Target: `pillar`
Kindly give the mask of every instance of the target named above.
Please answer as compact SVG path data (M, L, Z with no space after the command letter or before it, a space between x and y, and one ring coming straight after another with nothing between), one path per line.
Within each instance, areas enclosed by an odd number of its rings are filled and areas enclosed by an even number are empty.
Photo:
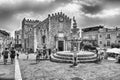
M37 40L36 33L36 29L34 29L34 52L36 52L37 46Z

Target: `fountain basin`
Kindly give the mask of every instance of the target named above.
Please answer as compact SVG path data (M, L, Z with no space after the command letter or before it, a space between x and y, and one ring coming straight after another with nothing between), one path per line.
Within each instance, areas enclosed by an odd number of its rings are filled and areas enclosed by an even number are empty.
M52 54L51 55L51 61L58 62L72 63L73 63L73 58L74 52L68 51L62 51ZM83 62L81 63L90 62L95 62L97 59L97 55L95 53L86 51L81 51L77 52L77 61L78 63Z

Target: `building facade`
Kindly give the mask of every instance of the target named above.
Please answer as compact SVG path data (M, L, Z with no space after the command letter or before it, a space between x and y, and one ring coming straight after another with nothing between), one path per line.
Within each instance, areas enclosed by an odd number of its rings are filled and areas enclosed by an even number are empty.
M15 43L14 41L14 47L17 48L22 48L22 30L20 29L21 30L16 30L14 36L15 34L15 40L14 38Z
M61 12L57 12L59 13L52 14L48 14L47 18L42 21L36 20L32 20L26 19L24 18L22 22L22 48L25 50L32 49L35 53L36 49L48 48L52 48L51 49L55 48L59 51L61 51L70 50L71 48L71 40L70 42L71 36L71 32L72 28L71 27L72 19L63 13ZM76 22L75 24L77 25Z
M35 26L34 30L36 35L35 36L36 38L34 42L36 42L35 44L35 48L44 48L42 47L51 48L55 48L59 51L64 51L68 49L69 49L70 45L68 41L69 38L70 40L71 30L71 20L68 16L61 12L59 13L59 12L51 15L49 14L48 13L48 17L44 20Z
M28 50L32 50L33 52L34 48L34 26L38 24L39 22L39 20L35 20L27 19L24 18L22 22L22 37L21 35L22 39L21 41L22 43L22 47L24 51Z
M0 51L3 51L3 49L8 47L9 44L8 39L10 38L10 34L7 32L3 30L0 30Z
M22 47L24 50L24 51L32 49L35 53L36 49L51 48L51 49L55 48L59 51L62 51L71 50L72 46L72 42L73 38L77 39L78 44L75 44L75 45L79 50L80 43L81 39L80 41L79 28L77 28L77 24L75 18L73 18L73 26L71 26L72 20L72 19L63 13L61 12L57 12L59 13L52 14L48 14L47 19L46 17L43 21L35 20L26 19L24 18L22 22L22 35L21 37ZM16 39L17 37L17 31L16 33Z
M97 26L95 27L91 27L82 29L82 38L84 39L96 41L96 42L100 48L110 48L112 44L120 44L120 28L114 28L112 29L106 28L102 26Z
M22 44L22 40L21 42L22 36L22 30L19 30L15 31L15 44Z
M111 29L107 28L102 28L104 29L100 29L99 32L100 32L98 36L98 43L100 46L101 47L111 47L112 44L120 44L120 36L119 38L120 34L120 28L115 28Z

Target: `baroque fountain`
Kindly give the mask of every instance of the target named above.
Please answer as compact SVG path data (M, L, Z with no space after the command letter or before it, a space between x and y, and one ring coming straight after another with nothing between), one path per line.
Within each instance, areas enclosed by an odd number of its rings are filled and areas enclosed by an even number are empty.
M69 51L59 51L53 54L51 54L51 61L56 62L72 63L74 62L74 56L76 56L76 62L78 63L82 62L81 63L91 62L95 62L97 59L97 55L93 52L88 51L84 51L80 50L80 48L78 47L80 47L78 43L83 41L81 40L83 39L79 39L80 35L79 37L80 32L79 34L79 28L77 28L77 24L75 19L73 17L73 23L74 21L73 26L73 28L71 30L72 34L71 32L71 39L69 40L71 44L71 50Z

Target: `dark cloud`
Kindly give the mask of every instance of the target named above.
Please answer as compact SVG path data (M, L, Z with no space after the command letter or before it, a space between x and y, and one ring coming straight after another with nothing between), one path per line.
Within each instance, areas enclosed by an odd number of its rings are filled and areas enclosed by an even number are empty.
M0 28L8 30L12 32L13 34L13 31L20 28L21 26L21 21L22 20L18 20L16 15L18 14L22 14L26 13L29 14L30 12L34 13L30 16L35 17L33 16L37 17L35 16L39 15L37 16L46 14L50 13L56 9L61 6L63 6L71 2L71 0L56 0L49 3L50 2L43 2L32 0L23 0L19 2L17 2L14 4L6 2L7 3L0 4ZM21 19L22 19L27 16L21 16Z
M120 15L119 15L112 17L111 16L106 18L99 18L95 17L97 18L93 18L83 15L82 23L81 26L82 28L87 27L91 27L99 25L102 25L106 27L119 27L120 29L120 21L119 23L120 19ZM78 20L81 21L81 20L82 19Z
M116 26L120 28L120 21L119 23L120 19L120 15L117 16L113 18L110 17L106 19L104 19L104 24L109 25L109 27L116 27Z
M84 13L91 14L95 14L99 13L102 9L102 7L101 6L96 4L97 5L82 5L82 10Z
M36 16L42 15L54 12L54 10L55 10L60 7L62 6L62 7L69 3L71 3L75 0L56 0L49 3L45 2L47 3L42 2L38 2L34 0L22 0L21 2L13 4L7 2L3 4L0 4L0 27L1 29L1 25L2 25L2 28L4 28L10 31L12 31L20 28L21 26L21 22L24 17L25 17L27 16L23 16L19 15L21 16L21 20L17 19L15 15L19 14L28 13L28 15L31 11L33 14L31 16L35 18L36 18ZM117 7L118 8L120 8L120 0L78 0L78 1L82 1L84 3L78 4L83 8L79 9L81 10L79 11L84 13L82 16L81 14L79 15L83 17L78 19L80 20L76 21L81 25L77 25L81 27L86 27L93 26L101 24L110 25L120 25L119 23L120 19L120 17L119 17L108 19L93 18L88 16L85 16L85 14L88 14L94 15L99 14L102 10L106 10L108 8L113 9ZM98 1L99 1L101 2L99 3ZM70 13L66 14L69 15L69 14ZM1 24L4 24L5 25L3 25ZM72 16L74 16L73 14Z
M0 20L12 18L15 14L20 13L18 14L23 13L27 13L32 12L36 14L43 14L47 12L49 12L62 5L64 4L62 3L66 4L70 2L72 0L56 0L50 3L45 3L33 1L29 0L31 1L27 0L26 1L24 0L22 2L14 4L8 4L0 5Z
M87 27L93 27L99 25L103 25L104 24L104 20L103 19L95 18L91 18L86 16L82 16L85 18L82 19L83 23L81 24L82 28Z
M104 8L109 8L107 9L111 8L115 8L118 7L119 9L120 5L120 0L102 0L102 6L104 6Z

